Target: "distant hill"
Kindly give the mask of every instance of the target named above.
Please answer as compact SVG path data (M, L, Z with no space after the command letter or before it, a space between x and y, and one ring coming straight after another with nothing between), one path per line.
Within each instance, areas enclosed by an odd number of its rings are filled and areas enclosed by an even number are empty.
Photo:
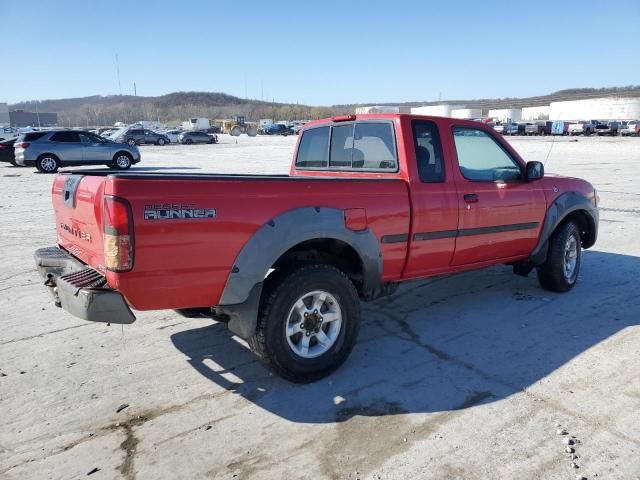
M561 90L547 95L531 97L490 99L426 101L418 102L390 103L370 103L362 105L392 105L415 106L427 106L443 104L456 104L463 105L468 108L477 108L481 109L486 113L489 109L512 108L532 107L549 105L551 102L577 100L610 96L625 97L640 97L640 86L627 86L623 87L593 88L578 88ZM333 108L354 108L360 105L338 105Z
M267 102L241 98L218 92L177 92L157 97L147 97L124 95L100 96L22 102L8 106L10 110L22 110L58 113L60 124L65 126L100 125L111 125L118 121L129 123L140 120L158 120L170 124L178 124L189 118L229 118L235 115L245 115L248 121L256 121L260 118L270 118L274 120L289 120L322 118L335 114L334 108L326 107L316 107L303 105Z
M324 107L268 102L250 99L245 99L218 92L177 92L157 97L145 97L125 95L100 96L25 102L10 105L10 110L20 109L34 112L37 104L38 111L58 113L60 124L67 126L90 125L111 125L117 121L130 122L141 120L159 120L168 124L179 124L186 119L198 117L211 118L229 118L235 115L245 115L248 121L256 121L261 118L270 118L274 120L317 119L339 114L352 113L359 104L339 105ZM607 96L640 97L640 86L603 88L582 88L568 89L542 96L519 98L425 101L397 103L386 103L372 102L366 105L391 105L422 106L444 104L457 104L472 108L479 108L485 111L497 108L519 108L527 106L543 106L555 101L577 100Z

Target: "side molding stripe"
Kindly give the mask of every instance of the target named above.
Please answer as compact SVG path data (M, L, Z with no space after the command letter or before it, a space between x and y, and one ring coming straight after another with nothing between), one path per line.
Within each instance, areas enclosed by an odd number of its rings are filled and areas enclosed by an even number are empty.
M413 239L415 241L419 241L439 239L467 236L479 235L491 233L497 233L521 230L534 229L538 227L539 223L537 222L531 222L527 223L513 224L468 229L426 232L418 233L414 234Z
M407 242L408 240L408 234L393 234L391 235L386 235L382 236L381 241L381 242L386 244L393 243L400 243Z

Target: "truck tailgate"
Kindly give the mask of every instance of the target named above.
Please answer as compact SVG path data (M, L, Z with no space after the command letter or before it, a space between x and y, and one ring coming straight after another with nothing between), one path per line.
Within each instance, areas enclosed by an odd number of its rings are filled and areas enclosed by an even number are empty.
M105 272L102 229L102 207L104 188L106 177L98 176L68 175L57 175L52 188L52 198L56 219L56 228L58 244L74 256L97 270Z

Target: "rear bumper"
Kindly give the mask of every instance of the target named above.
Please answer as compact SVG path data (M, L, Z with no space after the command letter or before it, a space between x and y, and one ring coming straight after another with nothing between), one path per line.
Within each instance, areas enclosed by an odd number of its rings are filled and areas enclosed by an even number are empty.
M95 322L127 324L133 323L136 318L120 293L108 287L104 276L76 259L65 251L57 247L46 247L37 250L33 255L39 272L54 298L55 304L76 317Z

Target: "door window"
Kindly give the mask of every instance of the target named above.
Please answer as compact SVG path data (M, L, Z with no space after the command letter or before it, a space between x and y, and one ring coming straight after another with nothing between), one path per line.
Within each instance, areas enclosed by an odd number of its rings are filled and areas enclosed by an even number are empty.
M427 183L433 183L444 182L445 178L443 156L439 133L435 123L430 121L413 121L412 125L414 140L414 145L419 176L422 182Z
M64 142L68 143L73 142L80 142L80 138L76 132L66 131L62 131L56 133L51 136L50 140L53 142Z
M453 132L460 171L465 178L471 181L486 181L490 182L501 181L514 181L522 178L522 173L520 165L486 132L482 130L468 127L454 127Z

